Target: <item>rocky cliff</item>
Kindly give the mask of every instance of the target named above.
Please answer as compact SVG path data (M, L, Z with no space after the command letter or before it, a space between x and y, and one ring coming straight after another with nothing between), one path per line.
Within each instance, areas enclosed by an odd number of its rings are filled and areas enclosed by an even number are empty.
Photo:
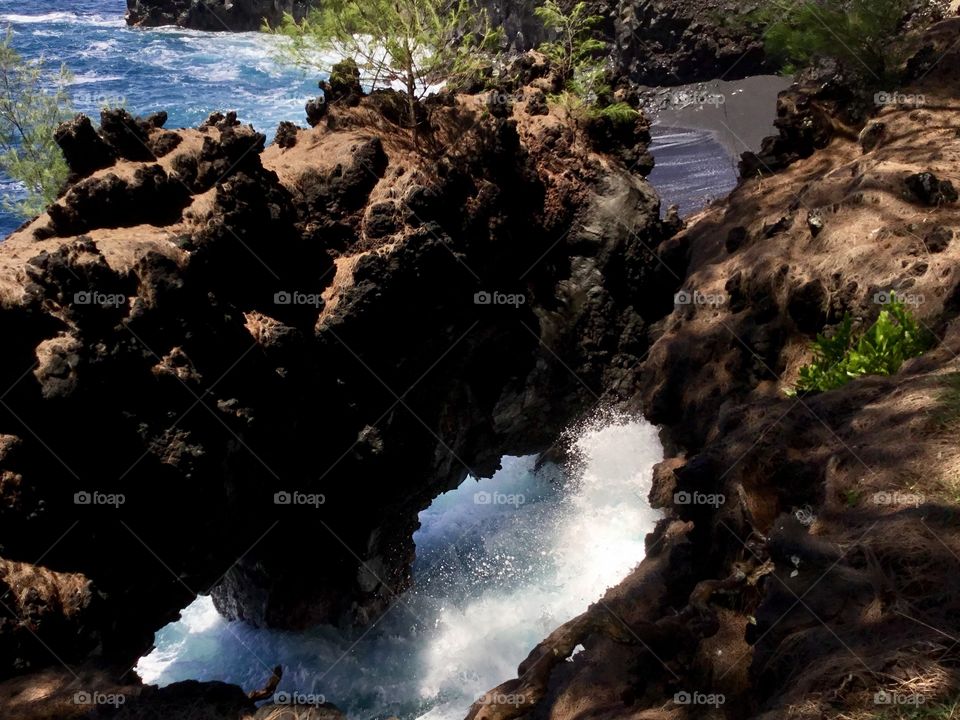
M301 18L309 6L308 0L127 0L127 23L134 26L149 27L172 25L206 31L223 31L238 32L259 30L266 21L272 25L279 23L285 12Z
M74 177L58 202L0 244L0 324L9 340L0 362L0 552L10 568L2 577L16 597L0 625L0 676L34 671L55 661L129 666L151 646L153 633L200 592L212 592L223 613L265 626L300 628L320 622L369 625L407 588L418 512L468 475L490 475L503 455L543 451L605 392L632 394L648 326L670 311L673 259L654 252L671 231L660 223L658 199L642 177L651 168L646 125L578 124L542 101L553 80L537 59L523 59L502 91L473 96L439 95L423 106L419 147L396 121L405 116L400 97L389 91L362 98L349 88L330 87L314 129L281 126L276 144L264 149L264 136L219 114L197 129L165 130L163 114L140 120L122 111L104 111L99 132L82 115L57 132ZM44 578L27 592L22 578Z
M859 134L841 105L830 111L829 88L793 88L780 99L817 123L790 123L782 113L779 172L763 166L669 241L687 261L675 311L651 327L649 356L637 370L643 386L631 405L660 426L669 457L656 468L650 501L667 515L647 541L647 557L631 575L583 614L547 636L519 667L517 677L488 692L472 709L470 720L520 718L804 718L951 717L960 691L957 649L959 533L956 522L958 462L956 445L960 336L958 165L960 158L960 58L957 54L960 21L952 19L936 25L926 37L930 60L912 83L872 108L869 122ZM787 397L802 364L810 362L812 338L849 314L861 329L874 322L893 292L907 302L934 346L890 377L868 377L819 395ZM823 130L818 142L789 128Z

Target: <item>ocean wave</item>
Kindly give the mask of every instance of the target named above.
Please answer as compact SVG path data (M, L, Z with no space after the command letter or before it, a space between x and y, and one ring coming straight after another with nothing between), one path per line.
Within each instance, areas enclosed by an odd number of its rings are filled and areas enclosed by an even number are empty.
M93 15L78 15L74 13L61 11L41 14L37 15L9 13L0 15L0 21L12 24L50 24L54 23L90 25L103 27L118 26L123 24L123 15L115 16Z
M79 74L73 76L69 83L70 86L91 84L114 81L125 79L118 75L99 75L91 73L92 74Z

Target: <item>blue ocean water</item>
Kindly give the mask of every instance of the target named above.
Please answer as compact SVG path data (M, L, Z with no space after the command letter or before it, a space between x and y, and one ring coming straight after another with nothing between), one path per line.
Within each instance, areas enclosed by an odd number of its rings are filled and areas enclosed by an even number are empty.
M62 62L75 75L70 90L75 109L96 117L103 105L121 105L136 115L162 110L169 112L168 128L196 126L213 111L236 110L241 121L252 124L271 139L280 120L288 120L305 125L304 103L317 94L317 76L309 76L301 69L279 65L271 49L273 38L260 33L206 33L173 28L137 29L124 25L125 0L43 0L25 3L21 0L0 0L0 26L13 30L13 45L26 59L44 58L54 70ZM4 212L0 216L0 239L16 228L23 219ZM16 185L0 177L0 195L16 195Z

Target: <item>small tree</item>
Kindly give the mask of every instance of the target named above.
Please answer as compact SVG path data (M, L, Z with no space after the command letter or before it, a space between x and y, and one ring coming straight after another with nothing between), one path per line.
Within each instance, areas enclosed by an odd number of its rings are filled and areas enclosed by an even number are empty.
M417 103L434 84L457 81L476 67L482 57L496 50L502 38L502 31L491 29L485 12L479 12L466 0L324 0L321 7L312 9L300 23L287 13L279 27L273 30L290 40L281 53L303 67L330 72L329 57L354 59L361 71L364 81L374 87L388 82L401 81L408 99L409 120L415 142L417 138Z
M809 65L818 57L829 57L839 60L849 70L863 74L870 83L895 82L899 64L905 59L908 47L906 30L911 25L923 22L943 10L944 0L804 0L794 5L782 4L777 0L765 0L764 5L746 17L764 28L765 48L769 55L783 64L785 72L793 73Z
M624 102L609 103L610 88L608 83L605 56L609 49L608 43L596 36L603 21L603 16L591 14L587 3L583 1L577 2L567 11L555 0L545 0L544 4L535 10L537 16L554 36L552 40L542 43L538 48L550 61L564 83L565 91L557 100L570 110L582 115L593 117L605 117L616 123L633 123L640 114Z
M28 196L19 202L4 200L5 208L27 217L38 214L57 197L68 176L68 168L62 153L54 138L56 127L69 116L70 101L66 89L71 76L63 66L52 79L45 73L41 62L26 62L12 47L12 32L8 31L0 45L0 170L26 187Z
M536 16L543 22L544 26L555 34L555 39L541 44L539 50L550 60L566 84L582 85L581 90L588 92L602 79L603 67L599 55L607 49L607 43L595 37L598 26L604 21L602 17L590 13L586 2L578 2L567 12L554 0L547 1L535 10Z

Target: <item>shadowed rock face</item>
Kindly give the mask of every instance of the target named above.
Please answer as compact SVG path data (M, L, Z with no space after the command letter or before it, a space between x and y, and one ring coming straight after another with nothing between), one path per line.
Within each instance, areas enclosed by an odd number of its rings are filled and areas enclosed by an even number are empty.
M770 72L775 69L767 61L758 30L733 23L731 19L741 17L759 4L720 0L692 3L685 0L619 0L611 14L611 37L615 46L614 62L619 74L633 82L654 86L678 85L715 79L732 80Z
M958 504L957 379L960 372L960 251L954 238L960 215L956 194L960 156L958 52L959 18L931 27L930 44L942 52L940 65L902 93L925 98L925 105L892 104L872 110L885 128L878 141L864 148L852 123L865 107L852 88L819 85L820 95L798 85L780 97L790 103L778 139L767 144L778 171L744 178L730 196L693 217L670 243L685 250L684 290L719 302L684 302L649 329L650 352L638 370L642 387L632 406L661 427L668 458L654 469L650 503L666 516L647 540L647 555L634 572L581 615L550 633L507 680L472 706L470 720L512 720L516 718L805 718L877 716L877 692L915 698L923 682L925 713L949 715L960 689L954 643L960 600ZM930 349L889 377L864 377L825 393L787 398L802 366L814 360L810 341L849 314L864 329L876 320L892 290L910 301L910 310L932 337Z
M275 26L287 12L301 18L310 4L303 0L212 0L127 0L127 24L148 27L171 25L209 31L227 31L238 32L259 30L265 21Z
M644 328L669 308L648 298L671 297L675 281L655 251L664 236L656 196L638 173L592 146L589 133L524 101L488 113L489 96L444 96L432 101L418 152L406 131L383 119L381 94L351 107L331 106L320 125L308 131L288 126L284 145L263 149L263 135L219 114L196 130L164 131L161 122L107 114L99 136L82 117L60 132L74 159L74 182L51 210L0 244L0 328L11 339L0 359L1 415L0 551L5 558L77 575L99 603L81 614L88 632L72 637L47 620L36 629L54 650L83 656L93 636L107 661L128 664L150 647L151 635L199 592L212 592L221 612L256 624L298 629L318 622L371 623L407 586L418 512L469 474L490 475L503 455L547 450L567 423L596 404L602 394L627 398L635 389L632 371L645 351ZM3 675L39 667L44 658L17 652L18 636L1 632ZM648 168L646 125L618 136L623 156ZM118 146L140 132L141 149Z

